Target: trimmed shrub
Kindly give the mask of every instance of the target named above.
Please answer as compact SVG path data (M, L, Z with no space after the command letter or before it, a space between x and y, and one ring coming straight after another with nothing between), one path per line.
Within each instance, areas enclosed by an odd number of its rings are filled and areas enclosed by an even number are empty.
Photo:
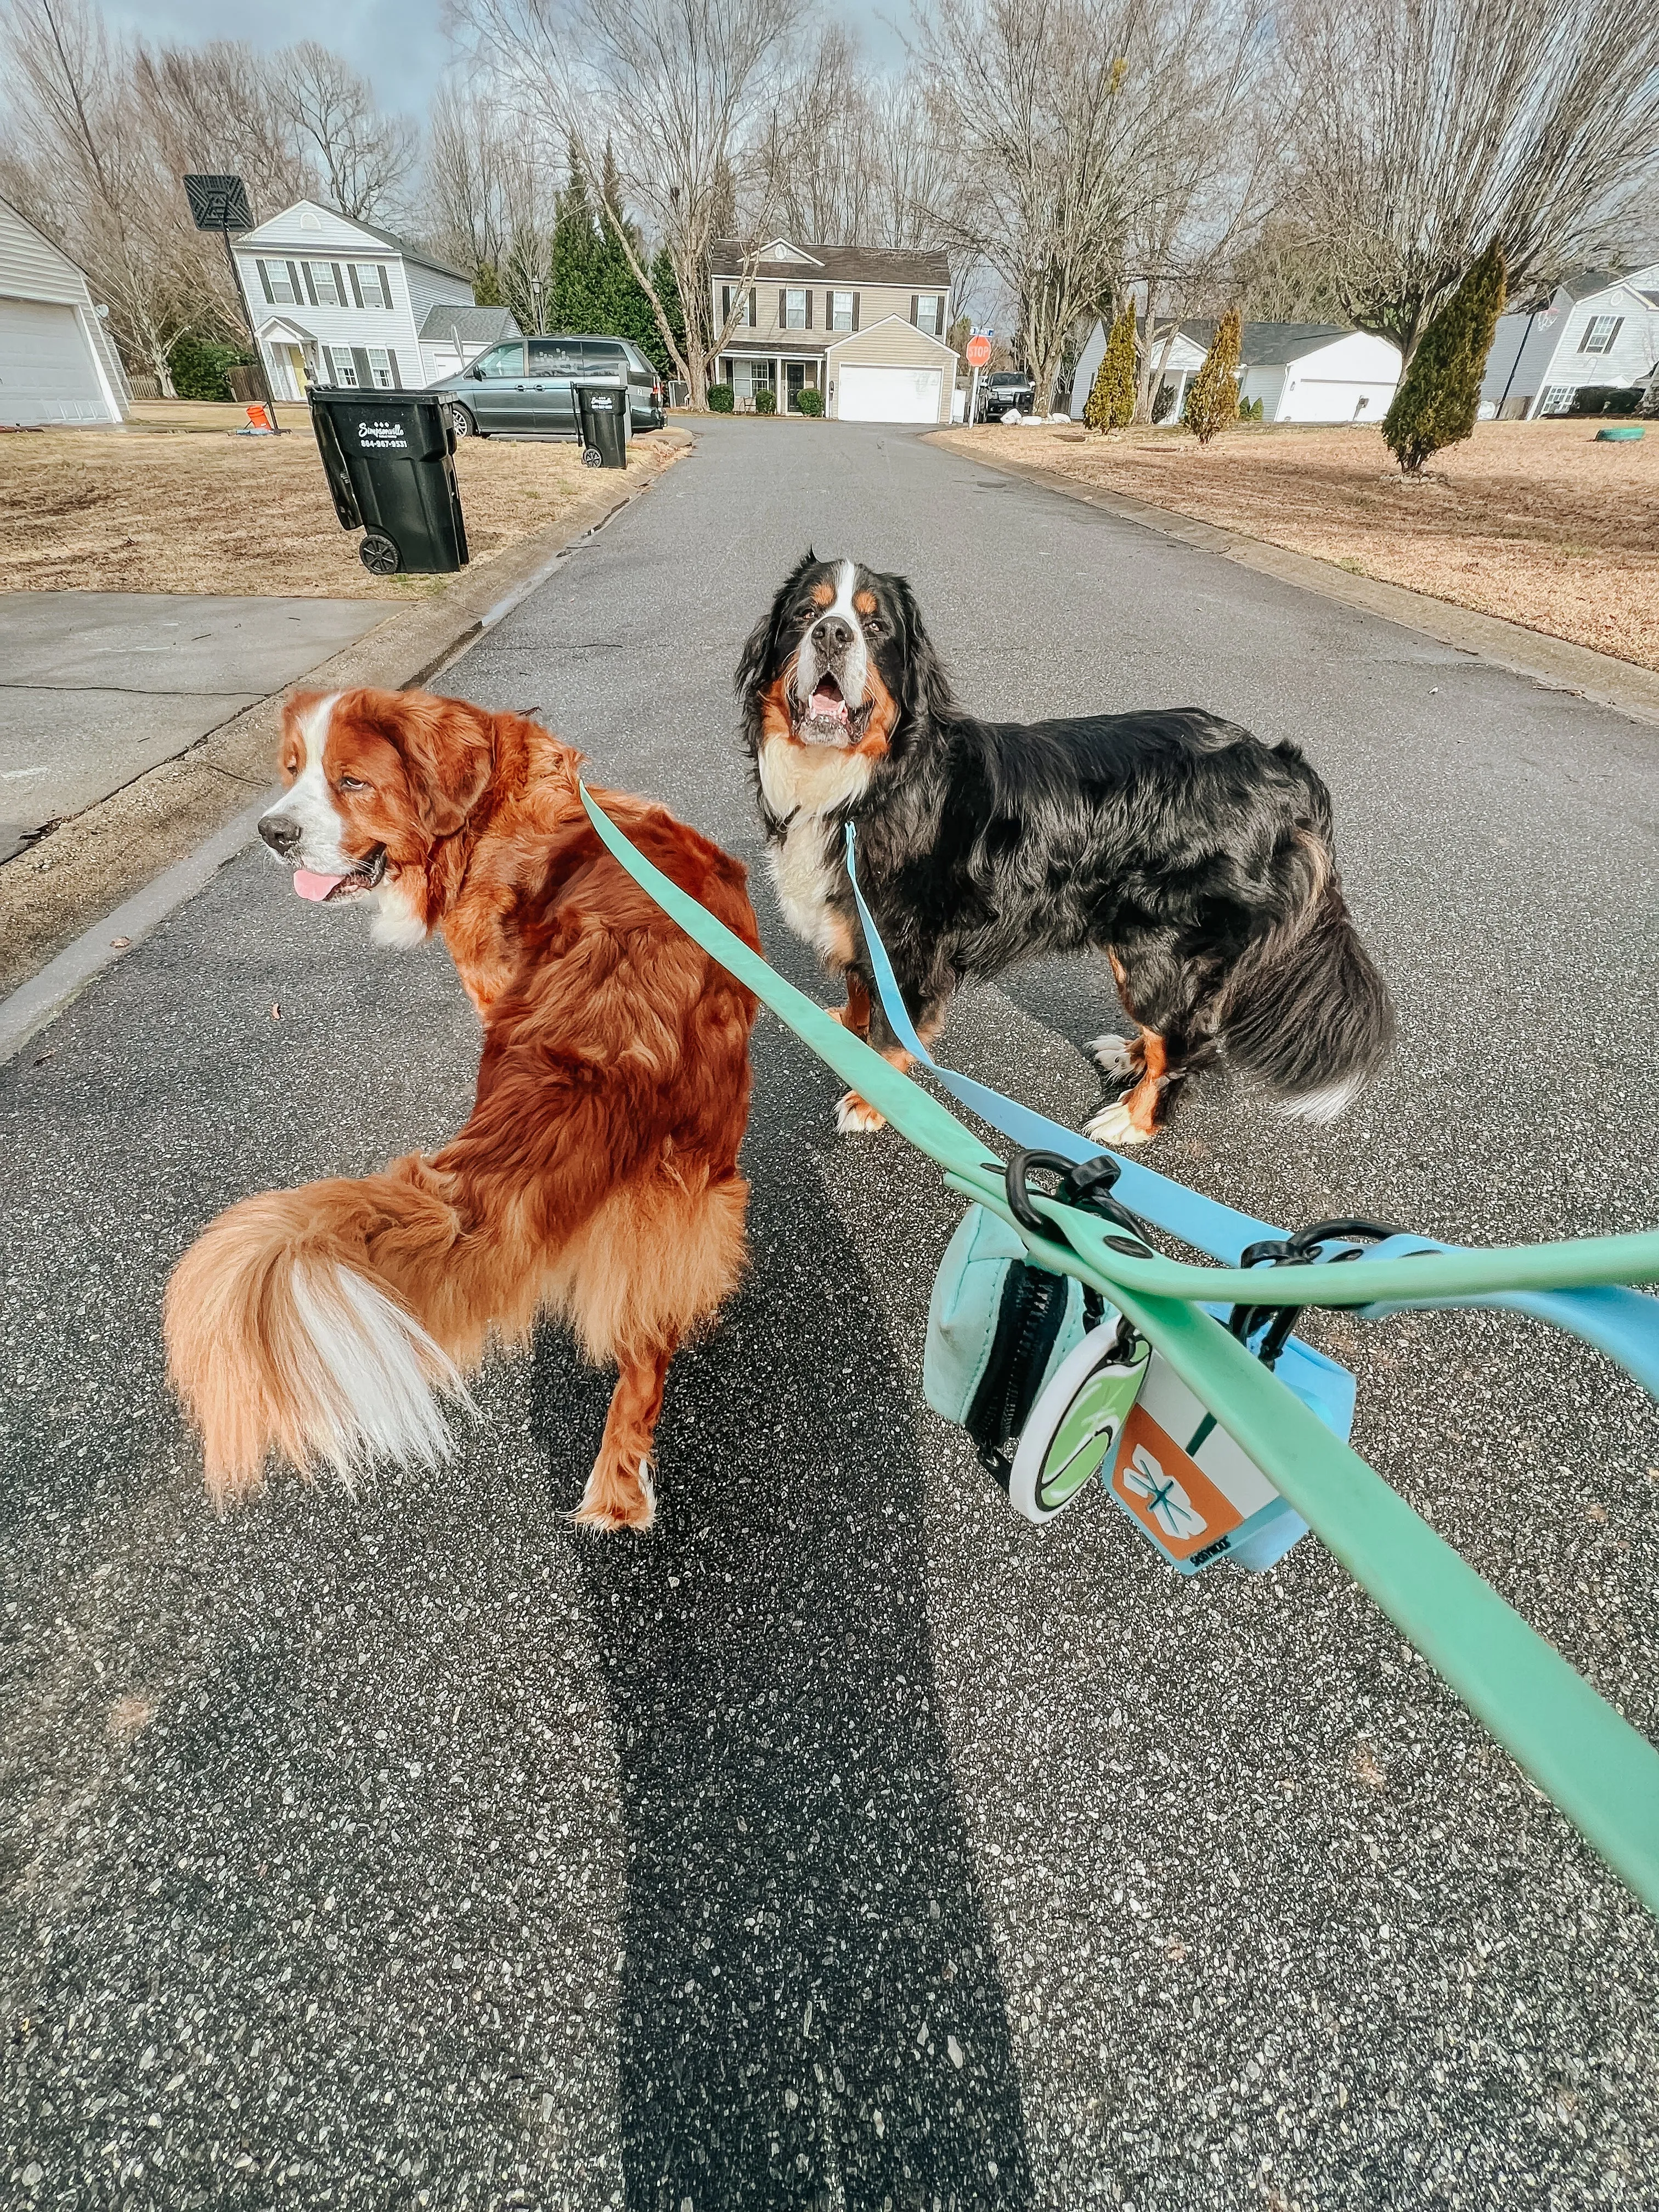
M802 415L814 419L822 416L823 410L823 397L816 388L801 389L796 398L796 410Z
M754 410L758 416L770 416L775 415L777 404L775 393L769 386L760 386L755 389L753 401Z
M735 394L733 386L729 384L719 383L707 387L707 404L710 411L730 415L735 410Z
M1480 387L1495 328L1506 294L1506 268L1501 245L1495 240L1469 269L1456 291L1426 326L1382 423L1383 437L1405 474L1418 475L1434 452L1471 436L1478 415Z
M1133 303L1127 303L1112 325L1103 358L1084 410L1083 420L1087 427L1100 431L1125 427L1132 421L1134 412L1136 374L1136 326Z
M1568 410L1574 416L1634 416L1640 411L1644 391L1641 386L1616 386L1591 385L1578 387Z
M234 366L246 365L249 358L242 348L186 334L175 341L169 352L169 365L175 392L180 399L228 402L234 398L227 372Z
M1204 446L1220 430L1237 420L1239 412L1238 371L1242 338L1242 318L1235 307L1222 317L1206 358L1188 390L1182 420Z

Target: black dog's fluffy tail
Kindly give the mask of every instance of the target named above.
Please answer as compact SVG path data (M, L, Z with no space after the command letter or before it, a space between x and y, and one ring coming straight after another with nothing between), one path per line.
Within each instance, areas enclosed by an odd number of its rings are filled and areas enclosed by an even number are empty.
M1305 897L1292 916L1258 940L1232 969L1218 1010L1218 1032L1226 1060L1243 1079L1263 1088L1285 1113L1322 1124L1339 1116L1380 1071L1396 1038L1395 1014L1386 985L1358 937L1323 840L1304 830L1302 840L1309 872Z

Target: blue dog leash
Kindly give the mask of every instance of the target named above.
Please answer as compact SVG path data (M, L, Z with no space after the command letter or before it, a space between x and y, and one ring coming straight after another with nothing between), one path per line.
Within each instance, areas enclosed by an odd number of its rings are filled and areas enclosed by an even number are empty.
M1659 1396L1659 1302L1623 1286L1599 1286L1569 1290L1495 1293L1474 1300L1395 1301L1352 1310L1362 1318L1379 1319L1396 1312L1469 1304L1522 1311L1578 1337L1624 1368L1652 1395ZM1099 1158L1103 1149L1073 1131L935 1060L915 1030L880 933L862 892L857 871L855 825L849 820L844 831L847 866L884 1012L899 1040L961 1103L1025 1151L1048 1151L1076 1164ZM1286 1242L1286 1233L1119 1155L1109 1154L1121 1170L1112 1194L1142 1219L1229 1267L1237 1267L1249 1246ZM1465 1249L1415 1234L1400 1234L1362 1249L1358 1261ZM1355 1252L1353 1245L1335 1239L1309 1254L1324 1262Z

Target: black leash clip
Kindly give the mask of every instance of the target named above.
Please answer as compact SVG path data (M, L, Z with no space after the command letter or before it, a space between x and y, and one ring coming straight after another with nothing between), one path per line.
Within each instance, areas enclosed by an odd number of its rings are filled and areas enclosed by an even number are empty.
M1009 1209L1024 1229L1045 1236L1054 1233L1054 1224L1040 1215L1032 1205L1028 1188L1029 1173L1036 1167L1058 1175L1061 1180L1053 1196L1058 1201L1095 1214L1129 1231L1131 1237L1109 1237L1103 1240L1109 1249L1125 1256L1148 1260L1158 1256L1147 1241L1150 1232L1143 1223L1110 1194L1120 1175L1120 1163L1105 1153L1076 1164L1053 1152L1019 1149L1012 1154L1006 1170L1005 1183Z
M1246 1248L1240 1256L1239 1267L1248 1270L1258 1265L1304 1266L1319 1263L1319 1246L1336 1239L1360 1239L1322 1264L1335 1265L1361 1258L1364 1243L1382 1242L1406 1232L1395 1226L1360 1218L1343 1218L1315 1223L1285 1239L1261 1240ZM1273 1368L1304 1308L1245 1305L1235 1304L1228 1325L1231 1334L1245 1345L1265 1322L1267 1330L1256 1355L1268 1369Z

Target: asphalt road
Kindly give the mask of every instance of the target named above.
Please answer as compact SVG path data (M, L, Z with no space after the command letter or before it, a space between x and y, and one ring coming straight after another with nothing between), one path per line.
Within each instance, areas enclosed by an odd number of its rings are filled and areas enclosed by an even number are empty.
M368 1168L458 1126L476 1065L475 1025L442 952L377 953L360 918L303 907L253 853L104 978L0 1079L7 1342L0 1831L8 2082L0 2118L0 2202L66 2206L758 2207L1525 2208L1659 2203L1656 1929L1310 1539L1271 1576L1178 1581L1098 1492L1046 1533L1019 1525L918 1391L926 1292L956 1209L897 1138L835 1139L832 1078L768 1017L757 1028L752 1274L722 1328L676 1364L660 1437L661 1525L642 1542L569 1528L609 1390L556 1336L489 1372L464 1453L441 1479L382 1478L356 1500L292 1482L222 1524L163 1383L156 1313L168 1267L210 1214L252 1188ZM1307 745L1334 787L1346 885L1401 1000L1404 1043L1388 1079L1334 1131L1286 1126L1214 1084L1182 1112L1162 1164L1273 1220L1364 1211L1469 1239L1621 1229L1653 1218L1655 740L1650 729L895 433L726 422L449 673L448 689L543 714L616 782L653 791L753 858L757 848L728 685L738 644L787 562L808 544L908 570L965 697L1001 714L1194 701ZM1316 1334L1361 1371L1358 1445L1638 1726L1659 1730L1659 1422L1612 1369L1524 1322L1489 1315L1328 1325ZM1077 1121L1098 1095L1078 1044L1112 1018L1109 978L1051 964L964 1004L947 1036L957 1061ZM756 898L773 957L810 983L757 871Z

